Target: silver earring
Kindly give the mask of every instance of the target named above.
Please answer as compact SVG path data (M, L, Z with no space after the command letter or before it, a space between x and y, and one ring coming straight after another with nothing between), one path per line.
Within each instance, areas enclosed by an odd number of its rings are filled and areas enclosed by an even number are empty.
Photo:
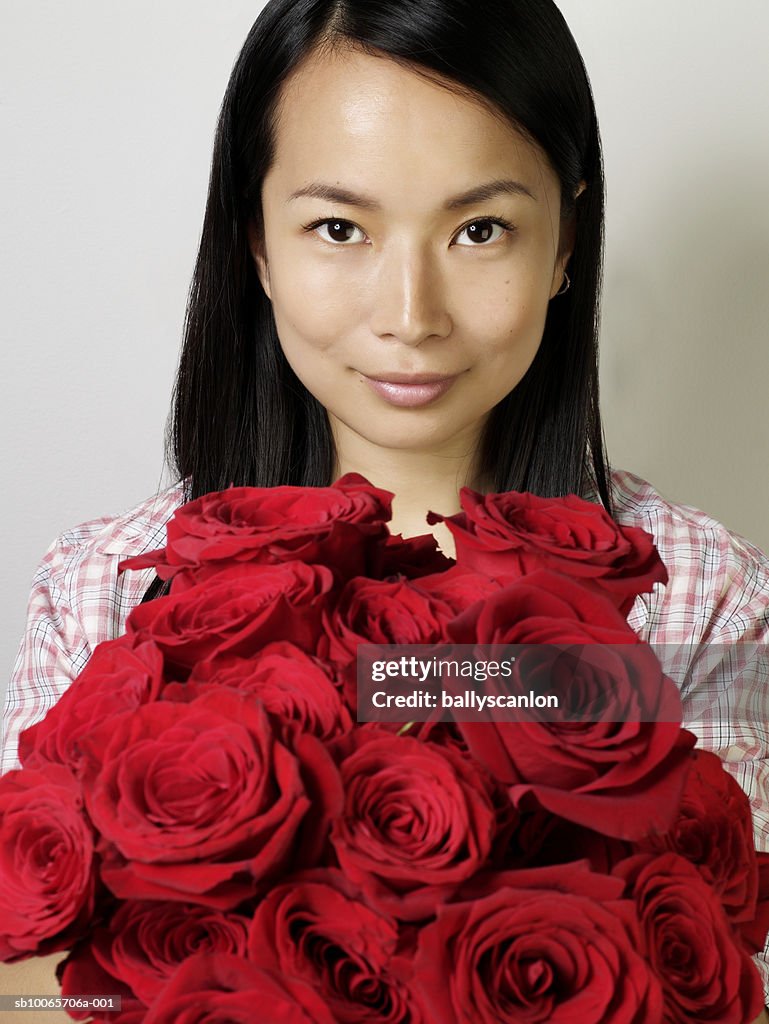
M567 292L570 286L570 279L567 273L564 271L564 283L559 291L557 292L555 297L561 296Z

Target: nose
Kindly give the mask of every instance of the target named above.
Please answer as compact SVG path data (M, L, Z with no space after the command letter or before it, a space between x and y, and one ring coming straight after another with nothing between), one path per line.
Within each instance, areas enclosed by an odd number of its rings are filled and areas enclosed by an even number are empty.
M381 254L372 293L371 329L380 338L397 340L409 346L417 346L430 337L446 338L452 329L452 322L446 303L447 296L440 269L429 253L395 246L390 252Z

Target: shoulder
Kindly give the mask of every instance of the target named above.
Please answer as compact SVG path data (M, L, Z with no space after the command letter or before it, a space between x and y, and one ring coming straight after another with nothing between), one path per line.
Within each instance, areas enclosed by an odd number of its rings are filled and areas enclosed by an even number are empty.
M39 611L55 620L72 619L72 630L82 635L88 648L123 631L125 620L130 611L139 601L154 575L152 571L118 573L118 565L124 559L164 545L166 526L174 511L184 501L182 484L175 484L123 512L91 519L66 530L53 541L39 565L33 581L30 614L36 605Z
M2 745L3 770L17 766L16 748L19 732L41 718L80 673L97 644L122 634L127 616L144 594L154 571L118 573L120 560L163 544L166 523L183 499L183 488L177 484L119 514L92 519L64 532L50 545L35 573L28 605L27 622L6 693Z
M615 513L622 525L633 525L645 529L653 535L661 554L665 549L676 568L688 560L697 560L704 569L717 569L726 562L758 576L768 573L769 562L765 553L755 545L703 511L688 505L672 502L663 497L650 483L625 470L614 470L611 474Z
M664 642L731 640L751 636L757 640L769 630L769 559L759 548L698 508L666 500L650 483L624 470L613 470L611 477L616 519L623 525L640 527L652 535L669 574L668 584L640 603L634 613L645 616L649 632Z
M177 483L118 514L101 516L79 524L65 531L52 544L63 555L119 555L123 557L139 554L161 545L164 541L165 528L174 511L184 500L182 483Z

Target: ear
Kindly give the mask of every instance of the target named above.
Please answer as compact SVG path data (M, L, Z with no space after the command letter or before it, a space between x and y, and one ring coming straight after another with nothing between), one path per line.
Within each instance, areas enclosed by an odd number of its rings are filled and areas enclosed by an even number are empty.
M562 222L560 232L559 252L555 263L549 297L554 298L564 284L564 275L574 247L576 230L575 218L572 214L567 220Z
M262 235L254 221L249 221L247 231L249 248L261 284L268 298L272 300L268 260L266 254Z
M550 298L554 297L564 284L564 275L573 251L576 237L576 213L573 209L568 216L561 221L560 229L559 250L555 265L551 283ZM585 182L581 181L575 192L574 197L575 202L587 187Z

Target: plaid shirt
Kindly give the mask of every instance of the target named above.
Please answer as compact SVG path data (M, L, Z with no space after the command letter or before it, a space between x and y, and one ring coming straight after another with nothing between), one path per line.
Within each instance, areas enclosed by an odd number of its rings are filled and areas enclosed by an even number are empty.
M666 502L649 484L625 471L611 474L619 523L640 527L652 534L669 574L669 584L637 599L627 621L641 638L654 645L667 671L679 684L683 697L685 725L697 734L701 745L718 753L752 801L757 848L769 851L769 560L761 551L697 509ZM27 623L7 693L3 717L2 772L17 767L18 733L42 718L84 666L97 643L122 634L128 612L137 605L155 575L153 570L117 572L120 560L164 545L165 525L182 498L182 486L178 484L119 516L94 519L62 534L47 551L34 577ZM769 945L757 961L769 995Z

